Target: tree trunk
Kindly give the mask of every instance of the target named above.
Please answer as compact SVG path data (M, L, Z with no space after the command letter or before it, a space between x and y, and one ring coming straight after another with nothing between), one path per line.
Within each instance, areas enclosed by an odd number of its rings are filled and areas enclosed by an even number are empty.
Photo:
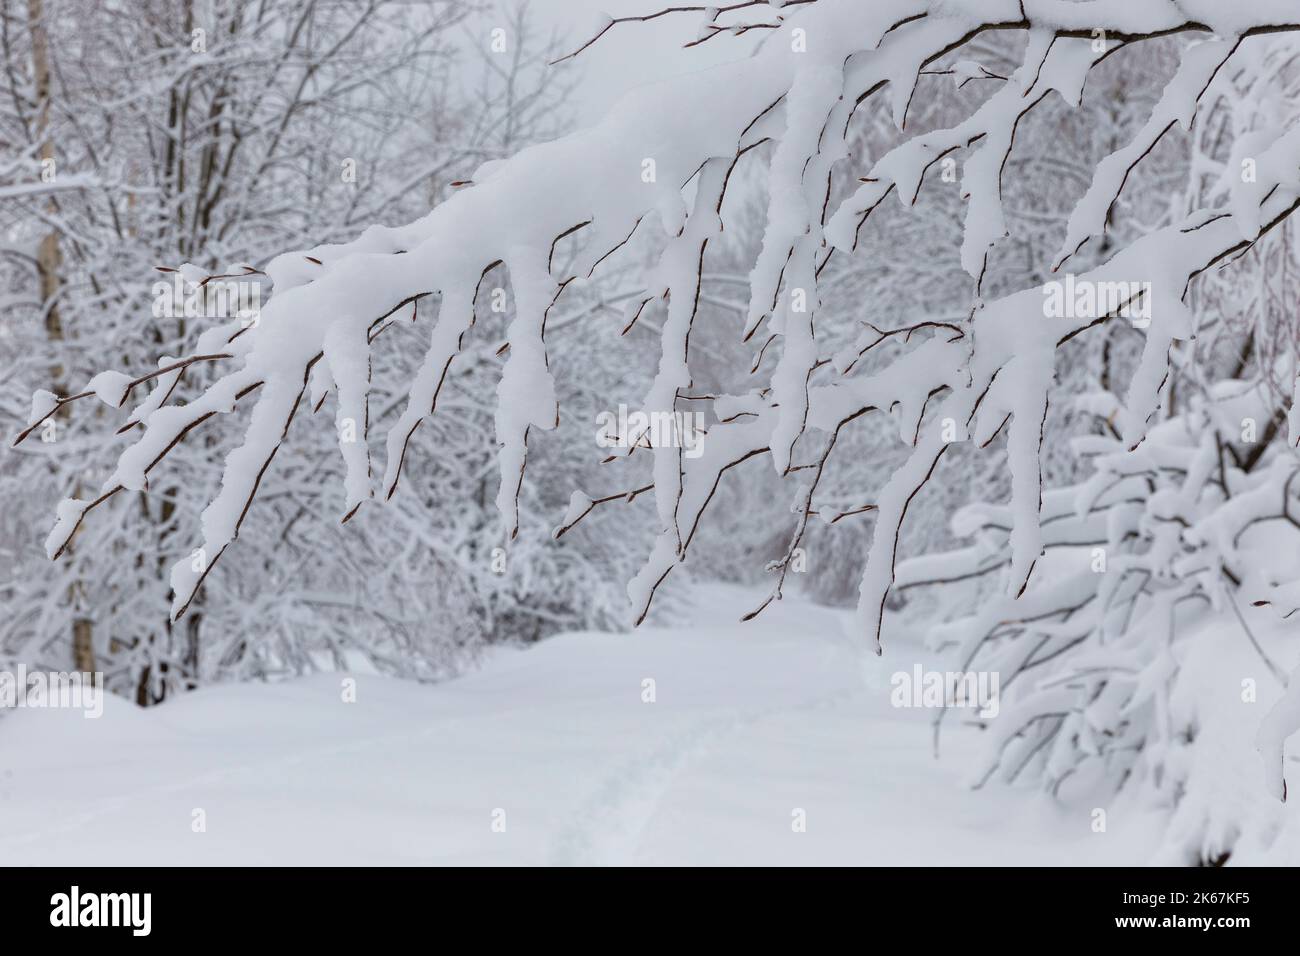
M38 111L36 125L43 176L48 168L57 176L54 145L49 133L51 82L47 29L44 21L43 0L28 0L27 6L32 44L33 76ZM65 335L59 308L60 272L63 262L58 231L52 228L41 240L37 250L37 270L46 331L50 342L63 342ZM74 669L85 673L94 673L93 622L88 618L76 617L73 622L71 640L72 656ZM66 367L57 359L51 366L51 376L56 392L66 393ZM76 583L69 588L67 598L75 614L81 597ZM47 209L52 215L58 212L58 201L51 195L47 202Z

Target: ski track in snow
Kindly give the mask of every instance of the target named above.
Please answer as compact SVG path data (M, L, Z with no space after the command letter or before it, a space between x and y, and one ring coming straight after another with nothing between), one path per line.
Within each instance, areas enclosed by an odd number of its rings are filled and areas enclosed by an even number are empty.
M575 815L578 821L562 829L548 858L554 865L615 865L633 862L641 836L679 774L692 762L712 752L723 740L737 735L770 717L836 706L843 701L863 694L863 689L814 697L804 704L767 708L705 720L643 755L623 763L602 781Z

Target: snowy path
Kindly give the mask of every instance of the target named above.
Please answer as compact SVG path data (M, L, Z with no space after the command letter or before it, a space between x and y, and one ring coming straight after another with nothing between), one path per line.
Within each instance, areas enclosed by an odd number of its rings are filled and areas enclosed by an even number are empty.
M1133 863L1145 860L1160 830L1151 816L1112 820L1109 834L1092 834L1086 810L1060 808L1035 792L1000 788L972 794L962 783L970 768L970 737L952 734L940 762L930 757L929 711L891 708L888 675L918 659L914 648L888 650L883 660L863 658L844 634L840 614L787 601L750 626L733 623L752 595L709 588L690 629L646 630L633 635L573 634L495 657L479 673L433 688L362 675L355 703L343 703L338 674L280 684L217 687L146 713L114 699L97 722L70 711L19 711L0 721L0 856L6 863L607 864L822 864ZM642 702L645 679L654 680L655 702ZM207 830L193 831L195 810L202 810ZM794 832L797 810L806 818L806 832Z

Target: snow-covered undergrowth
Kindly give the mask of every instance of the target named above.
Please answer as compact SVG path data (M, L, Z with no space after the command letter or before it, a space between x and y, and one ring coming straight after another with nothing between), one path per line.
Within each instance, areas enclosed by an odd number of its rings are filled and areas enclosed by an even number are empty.
M938 761L929 752L931 710L891 707L891 674L930 660L906 637L883 660L862 654L851 638L846 615L788 599L751 626L734 623L754 594L713 587L696 594L691 627L561 635L525 651L501 651L474 675L434 686L357 674L356 703L343 703L340 674L277 683L220 685L144 711L114 696L97 722L70 710L21 710L1 719L0 856L8 864L439 864L1124 864L1144 862L1155 850L1165 811L1122 797L1110 805L1107 832L1093 832L1090 803L1060 804L1033 787L966 790L983 736L972 729L951 734ZM654 681L654 703L645 702L647 679Z
M1190 399L1186 411L1152 427L1145 443L1127 450L1112 432L1078 438L1075 449L1093 463L1094 473L1076 485L1053 490L1043 500L1044 555L1023 598L990 595L978 582L1005 574L1010 517L1004 505L975 504L956 513L952 526L972 543L958 551L912 559L899 566L904 589L962 582L975 596L947 609L949 619L929 628L931 647L947 651L956 669L998 674L1002 705L987 726L990 746L982 779L1038 778L1051 792L1067 795L1078 787L1144 788L1179 812L1167 855L1183 861L1216 861L1248 848L1269 845L1278 815L1264 808L1262 781L1276 798L1285 798L1284 736L1295 705L1277 701L1297 658L1288 603L1276 614L1280 581L1294 574L1300 533L1293 517L1293 458L1258 442L1257 424L1272 414L1265 389L1227 380ZM1091 393L1076 400L1109 429L1119 405L1111 395Z

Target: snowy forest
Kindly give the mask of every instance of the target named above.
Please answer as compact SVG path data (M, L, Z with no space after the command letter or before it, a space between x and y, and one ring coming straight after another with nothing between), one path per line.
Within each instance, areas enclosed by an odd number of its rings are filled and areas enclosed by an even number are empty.
M748 0L703 7L642 0L0 0L0 847L0 858L136 863L837 864L1259 865L1300 863L1300 822L1287 798L1300 748L1300 249L1300 5L1288 0Z

